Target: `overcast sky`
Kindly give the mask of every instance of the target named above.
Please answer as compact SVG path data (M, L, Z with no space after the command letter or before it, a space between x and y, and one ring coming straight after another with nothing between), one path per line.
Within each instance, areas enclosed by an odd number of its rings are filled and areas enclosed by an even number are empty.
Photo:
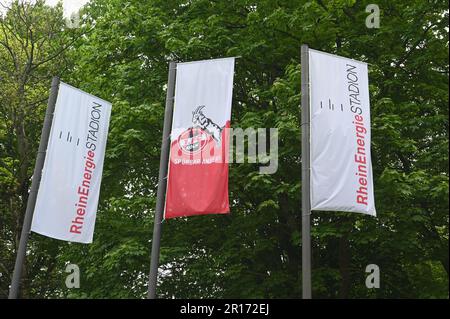
M60 1L62 1L64 9L64 13L65 17L70 17L70 16L73 12L77 12L81 7L89 1L90 0L46 0L46 3L50 5L54 5L58 3ZM0 3L5 4L9 4L11 0L0 0ZM0 5L0 10L1 12L3 8ZM32 0L26 0L29 1L34 1Z
M73 12L77 12L81 7L89 1L90 0L46 0L46 3L50 5L54 5L58 3L58 1L62 1L63 2L64 12L64 16L69 17Z

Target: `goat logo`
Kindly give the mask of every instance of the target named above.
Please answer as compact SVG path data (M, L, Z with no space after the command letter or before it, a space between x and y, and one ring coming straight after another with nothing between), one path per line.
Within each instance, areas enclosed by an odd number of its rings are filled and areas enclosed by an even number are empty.
M207 144L215 142L217 146L220 146L221 140L221 136L223 128L215 123L209 118L204 115L203 110L206 106L202 105L196 108L192 113L192 126L182 133L180 135L178 139L178 144L183 152L187 154L193 154L197 153L201 151L205 148Z
M192 123L196 126L200 128L210 134L217 143L221 143L221 136L223 128L222 126L222 128L211 120L211 119L205 116L202 110L205 108L205 105L200 105L192 112L193 116L192 119Z

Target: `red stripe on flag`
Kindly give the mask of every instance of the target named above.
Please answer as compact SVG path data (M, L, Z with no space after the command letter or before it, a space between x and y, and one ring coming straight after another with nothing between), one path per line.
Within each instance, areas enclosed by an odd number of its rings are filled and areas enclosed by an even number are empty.
M228 120L225 127L221 133L221 140L219 144L213 139L211 135L204 131L199 135L196 128L190 130L196 130L196 133L191 133L191 137L182 140L178 139L172 142L169 169L165 215L166 219L177 217L210 214L224 214L229 213L228 182L228 171L229 131L230 123ZM208 140L205 145L201 144L205 139L203 133L206 133ZM194 146L186 148L186 143L192 143ZM195 153L195 146L199 146L199 150ZM186 150L194 149L194 151L190 153Z

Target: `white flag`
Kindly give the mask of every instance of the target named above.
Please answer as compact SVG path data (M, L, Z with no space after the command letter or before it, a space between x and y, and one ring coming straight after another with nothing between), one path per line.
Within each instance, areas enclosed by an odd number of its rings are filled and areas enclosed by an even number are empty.
M50 136L34 213L31 230L49 237L73 242L88 243L92 242L102 174L103 165L111 108L112 104L61 82L59 89Z
M358 212L376 216L374 200L371 158L370 112L367 63L365 63L309 49L311 124L311 210Z

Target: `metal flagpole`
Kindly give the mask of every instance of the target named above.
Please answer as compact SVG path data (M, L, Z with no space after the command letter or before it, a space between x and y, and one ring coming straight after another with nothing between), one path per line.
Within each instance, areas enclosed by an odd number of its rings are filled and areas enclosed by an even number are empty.
M302 107L301 112L302 147L302 233L302 299L311 299L311 236L310 232L311 224L310 217L311 213L310 192L310 117L309 80L309 60L308 45L301 45L301 94L302 92L301 103Z
M150 270L148 284L148 294L147 298L152 299L156 299L156 291L158 270L160 250L161 228L161 224L163 216L166 192L167 176L170 145L170 135L172 123L176 73L176 62L170 62L169 67L168 82L166 98L165 113L163 131L161 150L157 195L152 245Z
M19 246L17 253L9 295L9 299L14 299L18 298L24 262L25 262L27 245L38 191L42 174L42 171L45 159L52 122L55 107L57 98L60 80L59 77L53 77L51 87L51 89L43 125L35 166L32 179L31 187L27 201L27 205L22 228Z

